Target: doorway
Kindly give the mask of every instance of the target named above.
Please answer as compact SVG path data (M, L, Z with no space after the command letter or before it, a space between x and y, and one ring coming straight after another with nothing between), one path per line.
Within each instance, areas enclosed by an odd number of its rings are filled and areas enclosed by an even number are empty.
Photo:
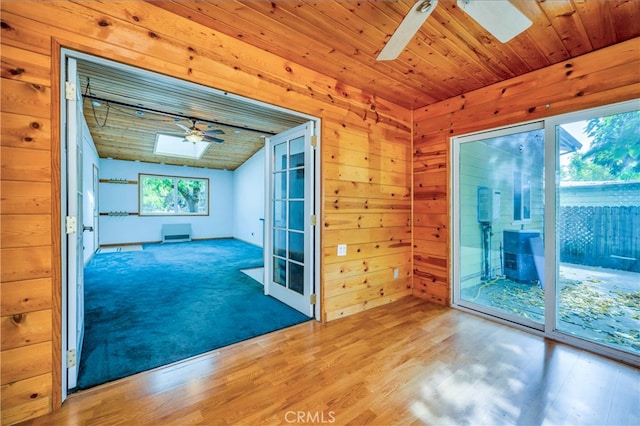
M82 355L82 343L74 330L83 329L83 291L77 291L72 278L77 276L76 283L83 279L82 268L84 263L73 260L82 258L83 244L80 236L95 219L99 225L91 227L96 231L100 228L102 236L114 235L109 226L104 226L103 221L114 217L100 209L97 187L101 184L99 164L84 171L82 158L71 154L67 147L79 140L68 128L62 127L61 192L62 218L72 217L78 214L69 203L73 193L87 189L92 191L95 198L95 211L85 212L92 216L89 222L66 220L62 227L70 232L63 234L62 260L63 270L62 320L63 348L62 360L63 376L63 400L77 381L78 367L77 361ZM89 83L79 84L74 73L74 67L67 64L77 61L82 64L107 70L111 73L123 73L140 83L136 85L138 89L146 82L151 86L171 87L174 93L188 93L184 98L205 106L209 102L231 108L240 106L246 111L252 111L252 123L259 123L280 118L278 125L266 126L271 132L286 123L309 123L315 137L319 141L320 122L318 118L202 86L81 53L62 49L61 84L70 93L70 86L75 86L76 99L61 102L61 114L68 119L76 111L82 110L81 105L91 100L90 107L94 109L105 103L113 102L111 116L112 122L116 122L114 115L115 108L125 108L122 101L90 98ZM310 244L305 266L309 292L314 292L319 275L318 229L314 226L309 226L302 231ZM303 167L309 189L305 194L305 201L312 213L317 214L318 198L318 157L314 154L308 164ZM159 232L158 217L143 218L138 214L137 199L133 208L125 213L137 221L133 228L142 228L147 224L156 224ZM215 142L230 147L233 134L240 133L247 129L230 123L226 128L227 141L219 142L221 133L217 130ZM169 161L183 161L172 165L182 165L185 170L207 170L201 159L174 160ZM140 109L133 111L133 116L160 115L161 111L138 104ZM308 316L319 320L320 304L309 304ZM82 187L83 180L78 178L79 172L93 178L93 184L86 182L87 188ZM78 191L67 188L69 182L80 182ZM265 198L274 189L265 182ZM176 123L167 120L171 129L176 130L179 123L176 117ZM268 232L265 236L265 248L273 235ZM103 128L108 119L95 121ZM161 126L160 122L156 119L150 127ZM128 181L120 187L129 187L132 182ZM127 94L120 93L118 99L126 98ZM202 216L192 220L207 221ZM125 121L132 123L134 116ZM96 236L99 244L102 237ZM99 161L108 160L101 156ZM132 195L137 198L135 190Z
M640 173L635 152L639 150L637 130L640 125L640 102L634 101L556 117L542 121L459 137L452 139L454 196L452 209L453 247L453 305L458 307L562 341L636 364L640 353L640 305L636 302L640 296L639 235L637 216L640 206Z

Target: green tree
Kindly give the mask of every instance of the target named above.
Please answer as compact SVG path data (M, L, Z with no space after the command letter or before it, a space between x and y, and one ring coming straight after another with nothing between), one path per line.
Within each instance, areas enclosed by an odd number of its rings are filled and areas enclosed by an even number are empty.
M611 173L610 169L602 165L596 164L592 161L585 161L581 153L576 152L571 154L570 161L567 168L567 172L563 174L563 179L577 181L599 181L616 180L615 176Z
M640 111L633 111L628 113L617 114L593 119L588 122L585 131L592 139L590 149L582 155L575 153L571 159L568 172L573 180L640 180Z
M144 177L143 187L143 198L144 202L143 211L152 212L164 212L173 210L173 183L172 179L159 177Z
M189 180L179 179L177 185L177 189L179 193L182 197L184 201L187 205L189 212L196 213L198 212L198 207L200 200L201 191L205 190L204 186L204 182L200 180Z

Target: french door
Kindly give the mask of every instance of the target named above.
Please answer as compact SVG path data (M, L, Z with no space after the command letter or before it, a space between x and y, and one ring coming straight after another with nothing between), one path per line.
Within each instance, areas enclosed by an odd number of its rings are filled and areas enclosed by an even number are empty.
M65 272L68 282L65 288L67 292L64 304L67 317L67 331L63 361L63 367L66 371L66 386L63 391L75 388L77 383L84 330L84 270L83 236L84 229L83 218L83 147L82 122L83 118L81 93L76 60L72 58L67 58L65 89L66 99L65 108L67 124L65 129L66 139L65 143L66 151L64 162L66 166L66 199L62 201L67 204L63 227L66 237L65 241L66 253L66 268Z
M453 252L453 302L455 306L540 331L547 336L636 363L640 361L640 104L637 100L617 105L555 117L543 121L454 138L452 142L452 179L454 194L452 206Z
M314 270L313 263L315 258L314 243L315 234L313 220L315 209L315 149L312 143L314 132L313 122L309 122L267 139L266 150L266 174L267 196L264 257L265 273L265 293L274 297L310 317L314 316Z

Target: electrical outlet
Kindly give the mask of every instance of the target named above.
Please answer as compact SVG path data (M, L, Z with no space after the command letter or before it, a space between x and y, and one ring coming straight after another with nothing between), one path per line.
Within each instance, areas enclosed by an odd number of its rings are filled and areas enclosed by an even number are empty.
M395 267L393 271L393 277L394 279L398 279L399 277L399 271L397 267Z
M346 256L347 254L347 245L345 244L339 244L337 247L337 256Z

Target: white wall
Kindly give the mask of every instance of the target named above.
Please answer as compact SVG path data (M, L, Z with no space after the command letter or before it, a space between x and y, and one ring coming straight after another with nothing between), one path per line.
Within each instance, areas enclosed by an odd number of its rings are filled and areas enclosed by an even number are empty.
M264 147L234 171L234 186L235 190L234 203L234 219L233 237L258 246L263 248L263 222L265 202L265 190L264 186L265 176L265 158Z
M82 224L86 226L94 226L93 212L95 204L98 201L93 188L93 166L99 164L99 157L86 122L83 117L82 123L83 151L82 179L83 201L83 220ZM94 232L87 231L83 232L83 252L85 265L97 249L94 239Z
M153 242L161 241L161 225L167 223L190 223L192 228L192 238L199 239L232 237L234 226L233 203L234 198L233 181L233 172L207 169L105 159L100 159L100 179L122 179L138 181L138 173L201 178L208 178L210 190L210 215L203 216L100 216L100 245ZM99 192L100 212L121 211L138 212L138 185L124 184L101 183Z

